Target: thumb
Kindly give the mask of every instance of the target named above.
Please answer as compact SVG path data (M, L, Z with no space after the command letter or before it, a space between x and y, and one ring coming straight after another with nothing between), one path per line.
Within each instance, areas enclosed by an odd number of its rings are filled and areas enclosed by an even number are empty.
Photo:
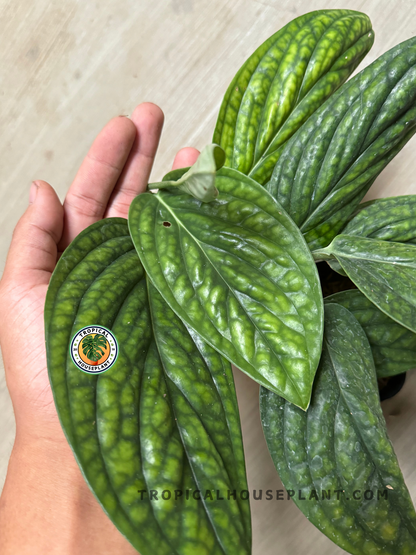
M23 281L31 286L49 282L50 276L56 264L57 258L57 244L61 237L63 229L63 207L54 189L47 183L43 181L34 181L31 186L30 193L29 206L15 228L4 272L3 278Z

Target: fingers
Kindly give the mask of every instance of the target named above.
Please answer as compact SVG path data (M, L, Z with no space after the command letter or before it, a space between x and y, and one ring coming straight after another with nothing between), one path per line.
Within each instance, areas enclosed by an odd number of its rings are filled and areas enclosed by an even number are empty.
M192 147L185 147L178 151L176 155L173 163L172 170L185 167L192 166L196 161L200 153L198 150Z
M122 117L112 119L97 137L79 170L69 190L64 203L64 228L58 248L61 252L84 229L101 218L114 216L127 217L130 204L134 197L146 189L163 126L164 116L160 108L153 103L143 103L136 108L130 119ZM175 157L174 168L192 165L200 153L194 148L184 148Z
M164 116L162 110L154 104L150 103L143 103L136 108L131 116L131 120L135 126L136 130L135 140L124 169L110 199L109 205L105 215L110 216L127 217L130 204L135 197L146 189L152 167L158 146L164 120Z
M4 279L18 280L33 285L48 283L57 259L57 245L61 237L63 229L63 208L55 191L49 184L43 181L37 181L32 184L30 195L30 205L19 221L15 229L4 272Z
M64 229L59 249L63 251L76 235L84 229L104 216L110 196L122 172L134 142L136 134L136 128L132 121L125 117L118 117L113 119L107 124L94 141L75 178L67 194L64 204Z

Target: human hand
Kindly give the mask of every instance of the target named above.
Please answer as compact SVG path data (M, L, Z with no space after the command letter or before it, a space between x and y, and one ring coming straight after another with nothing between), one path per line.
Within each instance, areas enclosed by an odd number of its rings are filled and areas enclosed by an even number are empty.
M51 186L43 181L33 182L30 192L30 205L16 226L5 269L0 285L0 340L5 367L7 383L15 413L17 428L23 431L29 426L31 435L35 434L41 437L55 438L58 421L47 374L43 316L45 297L51 275L59 255L82 230L102 218L115 216L127 218L129 206L134 197L146 189L163 125L163 113L155 104L147 103L138 106L130 119L125 117L118 117L111 120L98 135L80 168L66 196L63 207ZM193 164L198 154L197 149L188 148L180 150L174 161L174 168Z
M93 223L105 217L127 217L129 206L134 197L146 189L163 126L163 113L155 104L145 103L137 107L130 118L118 117L111 120L97 136L68 191L63 206L52 187L44 181L37 181L32 184L30 192L30 205L16 226L0 287L0 342L5 367L6 379L13 405L16 421L16 440L3 493L0 514L11 530L4 547L7 553L39 553L34 549L32 532L40 533L42 538L37 540L36 546L52 554L50 534L66 534L68 525L54 520L38 522L37 517L42 510L40 504L44 502L51 518L63 519L63 507L75 507L81 530L77 537L67 537L67 543L83 542L84 547L76 547L74 553L92 552L119 553L118 532L114 529L110 538L103 533L101 528L112 526L103 513L87 488L63 435L55 408L47 372L44 332L44 304L49 281L59 255L80 232ZM194 148L184 148L177 153L172 169L193 165L199 153ZM85 519L79 506L88 512L90 541L85 530ZM72 553L58 543L55 547L57 553ZM22 510L27 516L26 524L22 519ZM33 487L31 498L26 487ZM10 510L17 517L14 522ZM22 534L28 535L27 542ZM52 502L57 505L53 511ZM101 531L96 533L94 526Z

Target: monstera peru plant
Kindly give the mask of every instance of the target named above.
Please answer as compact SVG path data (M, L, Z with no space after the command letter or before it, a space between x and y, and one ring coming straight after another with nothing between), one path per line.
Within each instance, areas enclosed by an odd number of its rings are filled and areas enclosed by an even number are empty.
M373 44L374 35L368 16L350 10L324 10L305 14L286 25L259 47L234 76L222 103L212 141L192 167L171 172L132 202L128 220L107 218L84 230L64 252L51 279L45 307L46 344L50 379L62 427L88 484L112 521L142 555L241 555L251 553L251 521L240 423L231 365L236 366L261 385L260 401L261 419L268 448L284 486L305 516L335 543L351 554L416 554L416 515L385 427L376 380L405 372L416 365L416 195L360 203L378 175L416 131L416 38L404 41L348 80ZM69 349L80 330L108 329L118 344L118 355L107 369L80 370ZM352 286L324 298L316 263L326 263ZM89 351L105 351L107 339L89 334Z

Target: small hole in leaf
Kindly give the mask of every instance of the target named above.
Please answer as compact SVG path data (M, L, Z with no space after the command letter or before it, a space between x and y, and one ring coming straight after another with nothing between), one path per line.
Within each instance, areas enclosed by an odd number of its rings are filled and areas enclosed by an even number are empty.
M170 222L166 221L164 221L163 224L164 227L171 227L172 224Z

